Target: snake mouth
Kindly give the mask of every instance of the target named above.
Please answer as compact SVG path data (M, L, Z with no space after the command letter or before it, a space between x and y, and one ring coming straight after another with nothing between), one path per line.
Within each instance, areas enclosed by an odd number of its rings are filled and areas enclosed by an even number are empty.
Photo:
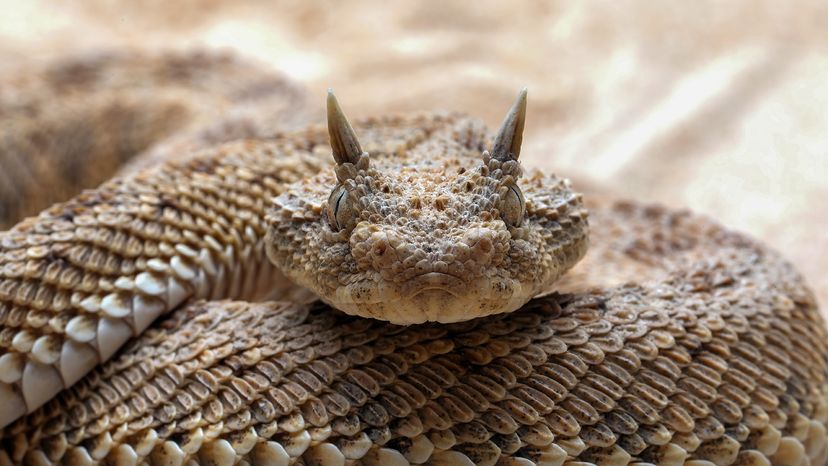
M402 298L410 298L426 291L430 291L437 290L446 292L456 297L461 297L465 295L467 291L467 285L462 279L445 273L435 272L429 272L415 277L406 281L402 286L400 292Z
M448 323L462 321L497 313L510 312L516 309L538 293L536 287L530 284L524 284L514 278L488 277L467 281L453 275L439 272L427 272L398 283L368 280L361 281L337 288L334 294L319 296L328 304L348 314L384 320L400 325L417 324L430 321Z

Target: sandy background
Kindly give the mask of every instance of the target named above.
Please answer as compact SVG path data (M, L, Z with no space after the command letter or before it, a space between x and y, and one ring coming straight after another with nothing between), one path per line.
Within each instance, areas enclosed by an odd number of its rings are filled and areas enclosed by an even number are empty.
M799 1L517 2L493 1L459 2L454 0L359 2L310 1L248 2L178 0L53 2L0 0L0 69L13 67L22 60L47 59L71 50L141 44L145 47L228 47L266 63L304 83L323 103L324 89L332 86L352 116L404 110L451 109L474 113L496 126L521 85L530 88L530 107L522 158L528 163L570 176L583 186L700 211L765 240L795 262L815 288L823 305L828 299L828 3Z

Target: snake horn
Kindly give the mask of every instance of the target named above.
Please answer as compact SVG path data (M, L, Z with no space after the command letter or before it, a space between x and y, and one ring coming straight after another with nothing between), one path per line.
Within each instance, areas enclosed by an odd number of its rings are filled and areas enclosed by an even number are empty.
M503 122L499 131L494 141L491 153L492 157L503 161L510 160L517 160L520 154L527 104L527 88L524 87L519 93L516 99Z
M328 89L327 98L327 117L328 129L333 157L338 165L346 163L351 163L356 164L363 153L355 132L341 108L334 94L332 89Z

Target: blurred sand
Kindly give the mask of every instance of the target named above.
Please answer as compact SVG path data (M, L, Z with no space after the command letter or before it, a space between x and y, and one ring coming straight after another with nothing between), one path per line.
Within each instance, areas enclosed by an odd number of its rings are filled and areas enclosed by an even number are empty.
M450 109L473 113L496 125L521 85L530 88L530 106L523 157L527 163L573 177L581 186L700 211L765 240L795 262L815 288L823 305L828 305L828 123L828 3L800 1L523 2L438 0L411 2L255 1L242 4L218 0L118 2L104 0L61 2L0 0L0 71L23 59L45 59L76 49L140 45L146 47L222 47L235 49L284 71L318 93L321 107L325 88L332 87L353 116L405 110Z

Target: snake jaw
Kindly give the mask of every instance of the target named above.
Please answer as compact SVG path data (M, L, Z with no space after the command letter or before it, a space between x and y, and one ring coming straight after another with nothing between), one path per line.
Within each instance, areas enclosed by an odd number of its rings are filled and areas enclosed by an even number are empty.
M427 322L454 323L486 315L513 311L524 304L539 292L532 287L525 287L518 280L486 277L471 281L467 281L444 273L430 272L415 277L399 284L381 281L365 280L345 286L338 287L335 291L322 297L323 301L348 314L384 320L400 325L420 324ZM301 281L302 285L313 286Z
M409 299L423 293L429 292L433 293L442 292L455 297L463 297L467 291L467 284L460 278L445 273L437 272L428 272L410 279L402 284L401 291L402 296Z

